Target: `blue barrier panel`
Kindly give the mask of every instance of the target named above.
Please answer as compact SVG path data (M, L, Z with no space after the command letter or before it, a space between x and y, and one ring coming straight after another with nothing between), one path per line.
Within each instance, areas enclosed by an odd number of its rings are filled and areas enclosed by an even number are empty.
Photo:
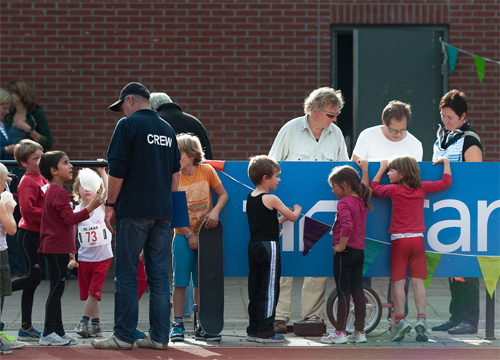
M427 250L443 254L434 275L439 277L456 276L483 277L475 256L500 256L500 163L451 163L453 179L451 188L441 192L427 194L424 212L426 231L424 235ZM337 201L326 180L333 167L347 163L311 162L282 162L281 181L275 193L287 206L302 205L302 214L333 226ZM219 216L224 223L225 265L225 276L248 276L247 248L249 233L245 205L247 195L254 187L247 175L248 162L225 162L223 173L218 172L224 186L229 194L229 201ZM304 219L302 215L296 223L285 222L282 239L280 238L283 276L333 276L333 265L332 236L327 233L320 239L307 256L302 256ZM373 197L374 211L368 214L366 238L387 243L376 258L367 275L372 276L389 276L390 239L387 232L390 220L390 199ZM434 166L429 162L422 162L420 166L423 180L441 180L443 165ZM378 170L379 163L370 163L370 180ZM358 170L353 162L346 162ZM388 183L385 175L381 183Z

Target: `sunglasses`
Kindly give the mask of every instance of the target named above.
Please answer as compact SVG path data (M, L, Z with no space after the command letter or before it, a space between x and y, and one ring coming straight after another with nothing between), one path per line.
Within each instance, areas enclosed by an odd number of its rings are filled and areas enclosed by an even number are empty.
M341 114L341 110L340 110L336 113L328 112L322 109L320 110L325 113L330 119L333 119L337 117Z

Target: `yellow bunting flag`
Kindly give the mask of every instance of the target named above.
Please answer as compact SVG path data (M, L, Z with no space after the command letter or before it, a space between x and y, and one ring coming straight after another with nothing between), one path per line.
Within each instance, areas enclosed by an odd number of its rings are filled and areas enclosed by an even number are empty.
M500 257L495 257L477 256L477 259L482 272L484 281L488 292L491 298L492 297L497 283L500 275Z
M424 283L426 290L431 281L442 256L442 254L438 253L426 252L427 275L427 278L424 282Z

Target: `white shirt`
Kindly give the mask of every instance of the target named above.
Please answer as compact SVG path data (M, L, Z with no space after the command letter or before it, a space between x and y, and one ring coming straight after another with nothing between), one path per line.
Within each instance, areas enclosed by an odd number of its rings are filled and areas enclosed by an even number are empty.
M111 242L107 243L109 244L93 247L80 247L78 251L78 261L93 262L97 262L101 261L106 260L113 257ZM105 214L100 205L99 207L95 209L91 217L78 224L78 226L87 226L94 225L98 223L104 224ZM76 212L82 209L81 203L75 207L74 212ZM111 238L112 234L107 228L106 233L109 238Z
M307 114L289 121L281 128L276 137L269 153L270 157L277 161L347 161L349 160L345 141L341 130L333 123L327 128L322 130L320 138L317 142L307 121Z
M372 161L388 160L396 156L413 156L418 162L422 162L423 150L421 142L407 131L406 137L400 141L396 142L388 140L383 133L382 130L383 125L378 125L366 129L361 132L357 140L353 153L355 155L361 159L366 159Z

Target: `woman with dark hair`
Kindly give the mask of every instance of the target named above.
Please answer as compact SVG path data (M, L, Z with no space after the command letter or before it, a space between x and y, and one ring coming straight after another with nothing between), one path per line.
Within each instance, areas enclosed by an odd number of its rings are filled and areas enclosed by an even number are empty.
M47 120L43 111L36 102L34 94L28 85L21 81L16 81L8 83L7 88L12 95L14 108L5 117L5 126L8 131L10 136L15 144L19 143L21 139L31 139L41 144L45 151L52 149L52 135Z
M437 139L434 145L433 161L444 156L453 162L482 162L482 148L480 138L476 132L467 121L468 104L465 93L455 90L451 90L442 97L439 105L444 128L440 125L437 135ZM472 278L453 277L449 279L451 298L449 309L451 315L448 321L432 328L433 331L447 331L451 334L476 334L478 329L479 311L479 278Z

